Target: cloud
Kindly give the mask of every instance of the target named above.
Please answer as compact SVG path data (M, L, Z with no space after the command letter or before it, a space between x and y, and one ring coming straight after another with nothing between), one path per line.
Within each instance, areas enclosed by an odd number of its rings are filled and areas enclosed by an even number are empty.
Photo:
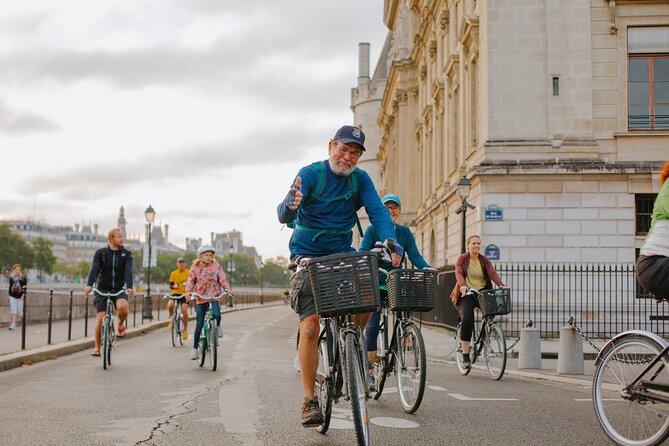
M144 193L150 194L152 189L159 188L166 183L210 175L216 176L220 179L233 170L255 166L282 165L304 156L315 146L325 146L327 141L320 133L295 124L277 129L268 128L267 132L242 140L234 136L228 141L218 143L196 144L164 152L153 152L134 159L124 161L122 166L116 167L108 162L68 167L56 172L26 179L19 187L19 192L24 195L45 194L68 200L82 200L101 199L119 194L119 189L128 190L140 185Z
M41 116L27 112L15 111L8 108L0 101L0 133L8 136L17 137L25 136L38 133L56 132L59 128L53 121Z

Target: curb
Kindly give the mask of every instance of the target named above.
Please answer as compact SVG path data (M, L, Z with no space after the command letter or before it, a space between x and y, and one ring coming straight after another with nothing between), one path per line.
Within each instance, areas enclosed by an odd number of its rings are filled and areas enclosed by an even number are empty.
M591 388L592 384L592 380L585 379L581 378L571 377L549 373L533 372L533 371L518 369L511 369L507 368L504 373L506 375L510 375L528 379L543 380L567 384L571 384ZM429 361L449 365L455 365L455 361L434 357L428 355L426 359ZM477 365L473 365L472 367L480 370L487 371L485 367ZM587 375L573 375L576 376L581 376L585 377Z
M94 336L58 344L44 346L24 351L15 352L5 355L0 358L0 373L15 368L32 365L37 362L56 359L62 356L93 348L94 346ZM153 322L146 326L126 329L126 334L124 340L140 336L167 326L169 319L162 321ZM262 306L241 308L234 308L221 313L222 318L226 314L239 311L243 311L279 305L283 305L280 303L276 304L266 304Z

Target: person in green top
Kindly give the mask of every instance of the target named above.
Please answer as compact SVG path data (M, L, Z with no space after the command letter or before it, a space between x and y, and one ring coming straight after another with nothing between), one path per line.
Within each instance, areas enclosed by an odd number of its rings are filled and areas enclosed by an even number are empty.
M474 322L474 308L478 306L478 302L472 294L466 294L468 287L478 290L485 289L492 289L492 281L500 287L506 286L499 276L490 260L484 255L480 253L481 239L478 235L472 235L467 240L467 252L460 255L456 261L455 273L457 282L451 294L451 299L459 314L462 322L460 339L463 356L463 363L466 368L471 366L469 351Z
M647 237L640 251L640 255L636 263L637 280L645 289L657 297L669 299L669 180L669 160L664 165L660 178L661 189L654 203L651 224Z

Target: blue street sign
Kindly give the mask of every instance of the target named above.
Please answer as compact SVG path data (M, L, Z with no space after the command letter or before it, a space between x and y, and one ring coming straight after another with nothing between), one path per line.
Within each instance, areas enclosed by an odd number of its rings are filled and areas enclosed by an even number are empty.
M503 209L496 205L492 204L485 209L484 214L484 220L489 221L499 221L503 220Z
M495 245L494 244L490 244L486 246L485 251L485 256L491 260L499 260L500 258L500 252L499 248Z

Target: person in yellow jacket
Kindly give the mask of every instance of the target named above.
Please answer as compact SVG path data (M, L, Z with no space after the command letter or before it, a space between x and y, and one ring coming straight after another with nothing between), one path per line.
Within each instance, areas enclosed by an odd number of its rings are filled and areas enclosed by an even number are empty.
M182 257L178 257L177 262L177 269L171 272L169 280L171 291L171 295L181 295L185 294L185 282L187 281L189 274L189 269L185 267L185 259ZM175 302L179 302L182 313L183 327L182 336L183 340L188 340L188 333L187 329L188 325L188 304L185 297L178 299L168 299L168 307L170 319L168 326L168 330L171 330L172 321L171 319L174 312Z

